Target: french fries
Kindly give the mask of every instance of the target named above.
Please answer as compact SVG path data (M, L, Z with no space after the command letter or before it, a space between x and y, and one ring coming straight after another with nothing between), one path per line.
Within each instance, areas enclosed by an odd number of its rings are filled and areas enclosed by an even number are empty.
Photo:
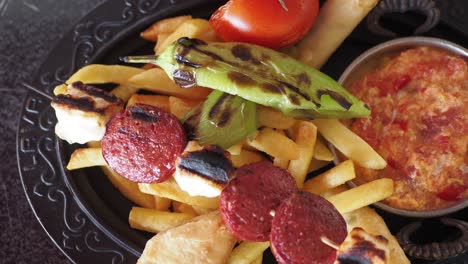
M279 111L269 107L262 106L258 106L257 108L258 118L258 124L260 127L264 127L262 126L278 129L287 129L291 127L292 127L295 122L295 119L286 116L282 113Z
M299 42L297 51L299 59L310 66L318 69L322 66L358 24L378 2L378 0L327 0L321 8L316 21L310 32Z
M112 65L90 64L80 69L69 78L66 82L68 84L78 81L80 81L86 84L98 84L107 83L126 84L130 84L127 82L133 75L141 74L145 70L134 67L118 65Z
M131 227L136 229L153 233L157 233L182 224L190 220L196 216L196 214L180 213L176 213L156 210L138 207L132 207L129 216L129 223Z
M382 169L386 167L386 161L366 142L339 121L335 119L317 119L312 121L317 127L322 136L335 146L339 151L362 167L373 169Z
M263 255L263 252L270 246L270 242L255 242L243 241L233 250L226 264L249 264L253 262L258 258Z
M193 109L203 101L197 100L192 100L180 98L174 96L170 96L169 99L170 112L180 119L186 115L187 113Z
M390 196L393 192L393 180L386 178L375 180L364 184L346 191L330 197L328 199L337 209L341 214L346 213L363 207L384 199Z
M296 133L294 138L296 143L299 147L299 155L298 159L294 159L289 162L288 170L292 175L294 177L299 188L301 188L303 184L306 177L307 173L313 154L317 133L317 128L311 122L305 121L299 121L297 124L295 129Z
M131 96L137 92L138 90L138 88L126 85L119 85L119 86L115 88L110 92L113 94L117 97L121 99L125 102L127 102Z
M171 178L165 182L152 184L139 183L138 187L141 192L167 198L184 203L191 205L197 206L208 209L215 209L219 207L218 198L210 198L198 196L191 196L187 193L181 190L180 188L173 178Z
M265 160L265 157L259 153L255 151L245 150L247 149L241 149L239 155L231 155L231 160L234 167L237 168L241 167L241 166L260 161Z
M182 88L172 81L162 69L158 68L154 68L139 73L139 74L133 76L126 82L130 85L135 87L139 87L146 90L161 94L173 96L190 99L204 99L212 91L207 88L198 87L186 88Z
M169 98L168 96L160 95L147 95L135 94L130 97L130 98L127 104L127 108L128 107L137 103L151 105L162 109L168 112L170 112L170 105Z
M182 23L193 18L189 15L185 15L187 16L180 16L163 19L158 21L146 29L145 31L141 32L140 36L145 39L153 42L160 41L159 35L164 34L173 33Z
M298 145L292 140L283 134L277 132L270 128L262 128L253 140L247 140L247 144L254 148L264 152L271 156L276 157L283 159L289 160L298 159L300 155L300 149Z
M304 183L303 190L309 192L316 194L321 194L325 192L343 184L350 180L355 178L355 173L353 164L351 160L347 160L339 164L335 167L309 180Z
M334 158L333 153L330 151L321 138L322 137L317 137L317 138L314 151L314 158L318 160L328 161L332 161Z
M139 191L138 184L127 179L119 175L107 166L102 166L101 168L104 173L112 184L129 200L142 207L147 208L155 208L155 201L153 196L144 193Z
M169 211L171 207L171 200L167 198L156 196L154 196L154 209L161 211Z
M178 39L182 37L197 38L206 41L216 41L217 39L216 35L214 31L211 27L208 21L204 19L189 19L180 24L175 31L165 39L162 43L155 51L156 54L159 54L167 48L171 44Z
M75 150L72 154L69 162L67 166L67 170L72 170L89 167L96 166L106 166L107 164L102 155L102 148L81 148Z

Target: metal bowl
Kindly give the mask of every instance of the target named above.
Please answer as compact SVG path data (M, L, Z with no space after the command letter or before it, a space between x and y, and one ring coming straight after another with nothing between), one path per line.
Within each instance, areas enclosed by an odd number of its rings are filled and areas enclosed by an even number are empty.
M375 68L382 57L394 54L397 54L404 50L420 46L428 46L435 47L446 50L454 54L468 58L468 50L458 45L442 39L426 37L409 37L405 38L401 38L382 43L370 49L362 54L351 63L340 77L339 82L341 84L345 87L352 82L360 78L364 74ZM449 207L433 210L420 211L400 209L392 207L381 202L375 203L375 206L385 211L395 214L408 217L417 217L426 218L442 216L468 207L468 199L465 199ZM340 162L338 155L335 155L335 163ZM350 180L349 185L353 187L358 186Z

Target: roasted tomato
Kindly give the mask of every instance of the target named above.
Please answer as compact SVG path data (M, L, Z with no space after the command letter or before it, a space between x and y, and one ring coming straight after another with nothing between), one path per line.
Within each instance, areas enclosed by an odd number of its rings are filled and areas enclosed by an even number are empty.
M228 3L221 7L214 13L210 19L210 23L219 37L226 41L234 41L252 43L275 49L277 49L291 45L297 42L306 34L313 24L317 17L319 6L318 0L230 0Z

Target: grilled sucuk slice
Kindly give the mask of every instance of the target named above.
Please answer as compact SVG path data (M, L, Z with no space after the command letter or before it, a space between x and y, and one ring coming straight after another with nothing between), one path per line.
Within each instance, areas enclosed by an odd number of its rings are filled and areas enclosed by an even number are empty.
M81 82L75 82L67 86L66 94L58 94L52 101L51 105L55 110L56 116L58 121L55 128L55 132L58 137L70 143L76 143L83 144L92 141L97 141L101 140L105 133L107 123L114 114L123 108L123 101L115 96L103 90L90 85L86 85Z
M307 192L299 191L283 202L276 211L272 222L270 242L272 251L279 264L330 264L334 262L336 257L336 250L327 245L322 242L321 237L325 237L340 245L347 236L346 222L341 215L332 204L322 197Z
M222 191L220 197L220 208L223 221L232 234L241 240L256 241L268 241L270 237L272 214L283 200L287 199L290 195L298 190L295 180L287 170L274 166L270 161L262 161L246 165L237 169L235 176Z
M119 174L134 182L147 183L163 182L169 178L175 170L175 162L178 156L184 149L186 145L186 135L178 119L171 114L161 109L148 105L140 104L136 104L115 115L108 123L106 132L101 142L103 155L104 158L110 167Z
M354 227L341 245L338 251L338 255L335 264L386 264L389 258L389 243L387 239L381 235L375 236L368 233L363 229L359 227Z
M192 196L196 196L215 197L220 195L221 191L233 175L235 171L230 160L228 152L215 145L207 145L200 147L196 141L190 141L184 152L177 158L176 165L176 170L174 177L180 188Z

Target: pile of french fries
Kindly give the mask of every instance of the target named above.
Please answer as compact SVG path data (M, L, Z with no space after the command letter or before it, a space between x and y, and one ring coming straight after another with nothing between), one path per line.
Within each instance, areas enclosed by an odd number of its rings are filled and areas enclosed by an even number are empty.
M326 197L343 214L349 213L390 196L393 191L393 182L389 179L380 179L349 190L345 186L346 182L355 178L354 163L367 168L380 169L386 167L386 162L366 143L337 120L321 120L307 121L293 119L272 108L258 106L259 129L255 135L233 146L227 150L231 154L233 165L237 167L269 158L275 165L289 170L295 179L299 187L306 191ZM174 179L155 184L140 184L127 180L110 169L102 157L100 142L92 142L86 147L77 149L71 156L67 169L72 170L99 165L112 184L126 197L137 205L129 212L129 224L133 228L153 233L157 233L182 224L197 216L218 209L218 198L211 198L189 195L180 189ZM112 93L126 102L128 106L138 103L149 104L163 109L180 118L204 100L212 90L202 87L182 89L171 80L162 69L153 67L136 68L118 65L99 65L95 64L86 66L74 74L66 83L71 83L78 80L87 84L114 83L119 84ZM173 41L181 37L198 38L207 41L218 41L207 20L193 18L188 15L158 21L140 35L145 39L156 42L154 50L157 55ZM227 263L262 263L263 252L269 247L269 242L254 242L242 241L233 250ZM328 147L329 142L348 158L331 169L311 179L306 179L309 173L325 166L334 160L334 156ZM62 85L54 89L56 94L64 93L66 86ZM141 89L155 93L150 95L136 93Z

